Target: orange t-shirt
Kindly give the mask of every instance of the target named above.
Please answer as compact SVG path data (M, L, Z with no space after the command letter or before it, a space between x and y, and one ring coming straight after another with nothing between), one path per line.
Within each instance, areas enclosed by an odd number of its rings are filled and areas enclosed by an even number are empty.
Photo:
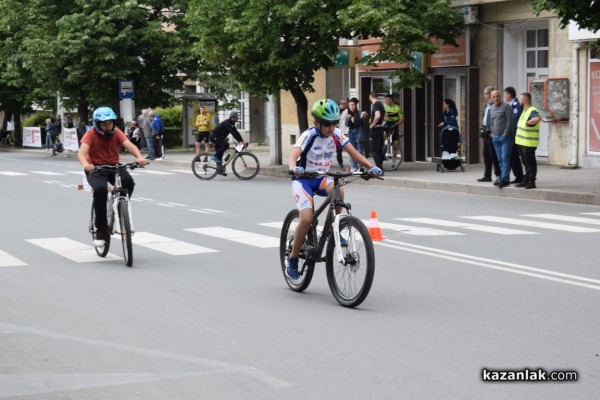
M81 141L83 143L87 143L90 149L86 158L88 162L94 165L113 165L119 163L119 154L120 146L128 139L124 133L119 129L115 127L113 137L109 140L97 134L94 128L92 128L85 133Z

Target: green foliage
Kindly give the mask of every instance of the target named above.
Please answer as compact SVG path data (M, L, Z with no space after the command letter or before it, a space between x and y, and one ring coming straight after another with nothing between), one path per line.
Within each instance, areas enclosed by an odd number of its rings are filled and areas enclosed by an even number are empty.
M51 119L55 116L48 112L37 112L22 121L22 126L25 127L35 127L39 126L45 128L46 124L45 121L47 118L51 118Z
M158 108L154 110L155 113L160 115L166 128L177 127L175 128L181 129L182 123L183 113L181 104L167 108Z
M591 2L588 0L528 0L536 15L545 10L555 12L560 20L561 28L568 26L570 21L574 21L582 28L587 29L593 32L600 30L600 2L596 1Z
M333 56L337 53L339 38L376 37L383 40L380 52L365 60L370 63L386 60L401 62L411 61L411 51L433 53L439 47L429 38L438 38L447 43L454 43L454 38L460 36L464 29L463 16L456 10L449 7L449 0L397 0L391 1L357 0L338 0L334 2L324 2L320 0L190 0L190 6L185 18L190 26L190 32L197 40L195 50L201 58L199 73L201 79L209 78L230 90L239 84L240 88L258 96L277 95L281 89L291 92L299 108L298 113L301 130L305 127L307 105L305 91L313 91L314 72L333 67ZM404 82L409 88L422 82L422 77L409 71Z

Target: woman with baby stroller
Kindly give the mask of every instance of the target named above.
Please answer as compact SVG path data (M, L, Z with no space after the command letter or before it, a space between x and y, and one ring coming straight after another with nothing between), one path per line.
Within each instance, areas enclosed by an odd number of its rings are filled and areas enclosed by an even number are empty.
M461 171L464 172L464 168L460 151L461 145L461 138L457 120L458 114L455 102L447 97L443 102L443 121L438 126L440 129L440 136L439 140L440 144L441 157L438 161L436 167L438 172L443 172L446 170L455 170L460 167Z

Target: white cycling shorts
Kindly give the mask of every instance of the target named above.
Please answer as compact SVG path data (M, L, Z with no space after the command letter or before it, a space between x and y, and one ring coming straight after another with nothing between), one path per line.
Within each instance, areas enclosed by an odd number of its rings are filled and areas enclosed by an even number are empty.
M321 177L306 179L302 178L294 180L292 183L292 192L295 204L298 210L314 207L313 197L315 194L323 197L327 196L327 187L331 184L333 184L333 179L329 177L325 176Z

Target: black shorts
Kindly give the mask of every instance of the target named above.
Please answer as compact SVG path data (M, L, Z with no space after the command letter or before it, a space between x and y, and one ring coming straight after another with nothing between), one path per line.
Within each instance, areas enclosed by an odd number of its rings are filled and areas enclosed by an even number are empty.
M209 141L209 139L210 131L198 131L197 137L196 141L200 143L208 143Z

